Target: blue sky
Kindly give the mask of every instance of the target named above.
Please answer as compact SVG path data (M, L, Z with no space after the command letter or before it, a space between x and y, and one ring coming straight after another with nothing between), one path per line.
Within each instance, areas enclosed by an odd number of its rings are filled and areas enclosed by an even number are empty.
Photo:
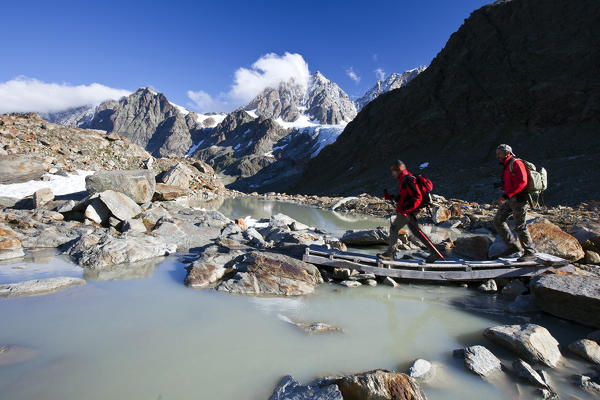
M238 68L248 68L263 55L270 53L281 55L287 52L300 54L307 63L311 73L318 70L337 83L353 98L359 97L375 83L377 67L388 73L402 71L421 65L428 65L471 12L489 2L480 0L382 1L227 1L108 1L4 2L2 10L5 17L0 25L5 59L0 65L0 83L22 76L48 83L86 85L96 82L109 87L131 90L144 86L151 86L167 95L172 102L189 105L188 91L203 91L214 97L229 91ZM348 76L351 69L361 79L357 82Z

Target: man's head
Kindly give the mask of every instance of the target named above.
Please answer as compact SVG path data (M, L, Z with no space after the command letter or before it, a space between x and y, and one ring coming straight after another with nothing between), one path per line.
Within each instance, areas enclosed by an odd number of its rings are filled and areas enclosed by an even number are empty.
M510 155L514 155L514 154L510 145L505 144L501 144L497 147L496 152L496 157L500 162L504 162Z
M391 168L392 173L395 177L399 177L401 175L402 171L406 170L406 167L403 161L399 160L395 160L392 164L390 168Z

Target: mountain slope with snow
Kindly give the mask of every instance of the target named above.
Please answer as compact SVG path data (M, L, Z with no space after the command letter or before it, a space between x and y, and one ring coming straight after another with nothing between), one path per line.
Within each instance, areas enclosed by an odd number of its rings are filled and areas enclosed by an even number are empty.
M377 80L376 84L355 102L357 110L359 111L367 104L382 94L387 92L404 86L427 68L426 66L422 66L406 71L400 74L398 73L392 73L383 80Z

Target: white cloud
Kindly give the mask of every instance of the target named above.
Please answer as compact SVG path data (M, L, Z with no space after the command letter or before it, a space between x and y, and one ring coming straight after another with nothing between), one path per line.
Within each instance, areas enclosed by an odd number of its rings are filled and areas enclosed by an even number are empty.
M346 69L346 75L356 83L359 83L361 78L354 72L352 67Z
M385 78L385 73L383 69L382 68L378 68L373 72L375 72L377 79L382 80Z
M186 93L193 103L187 103L198 112L219 111L228 111L248 103L265 89L276 87L281 83L293 79L303 87L307 87L310 76L308 65L301 54L285 52L282 56L272 53L266 54L253 63L250 68L241 67L234 72L234 80L229 91L225 93L220 93L215 97L202 90L194 91L190 90Z
M131 93L129 90L111 88L97 83L75 86L68 84L48 83L35 79L21 76L5 82L0 82L0 113L15 112L38 112L42 113L60 111L70 108L86 105L94 105L109 99L118 99Z

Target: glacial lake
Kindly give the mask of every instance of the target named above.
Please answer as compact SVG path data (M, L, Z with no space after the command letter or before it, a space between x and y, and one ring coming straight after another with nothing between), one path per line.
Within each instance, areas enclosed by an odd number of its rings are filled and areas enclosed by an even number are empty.
M35 353L28 361L0 366L0 400L75 400L267 399L282 376L289 374L305 384L321 376L356 373L379 368L406 371L415 358L424 358L436 364L436 377L431 384L423 387L429 399L535 399L533 386L513 378L502 378L488 382L465 371L461 359L453 358L451 350L481 343L489 348L509 367L516 356L487 342L481 334L484 329L498 324L533 322L543 324L564 346L594 330L543 315L517 316L503 313L503 301L459 286L423 284L403 284L398 290L383 286L348 289L335 284L322 284L314 295L298 298L254 298L186 288L183 283L187 255L176 255L128 267L108 274L86 274L87 285L40 297L0 299L0 345L16 345L33 349ZM385 219L342 215L306 206L248 198L228 199L216 206L230 218L251 216L257 219L281 212L309 225L340 235L345 229L372 228L388 224ZM11 282L51 276L83 276L83 270L52 250L29 253L26 259L0 263L0 283ZM562 398L593 398L569 382L569 375L591 371L586 364L564 352L564 363L559 371L549 371ZM343 333L307 335L285 320L328 322L343 329Z

